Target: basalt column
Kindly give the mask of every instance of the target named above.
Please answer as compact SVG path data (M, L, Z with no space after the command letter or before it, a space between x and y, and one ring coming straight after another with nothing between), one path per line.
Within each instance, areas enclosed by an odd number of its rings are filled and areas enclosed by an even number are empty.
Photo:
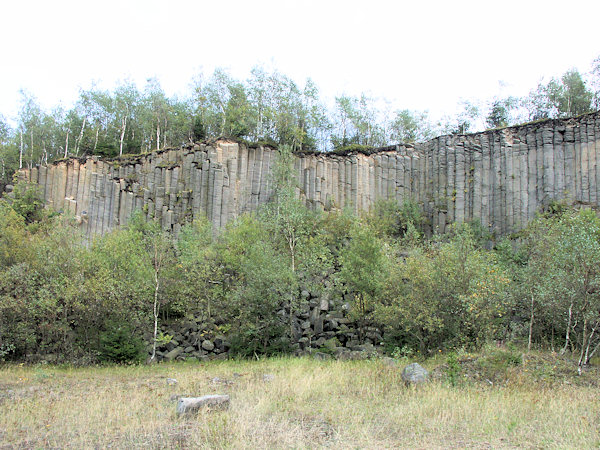
M310 209L321 210L349 208L357 213L370 208L379 200L392 200L400 203L409 199L421 204L432 231L444 232L451 223L477 219L492 232L501 235L517 231L535 216L536 212L554 202L597 206L600 199L600 112L571 119L546 121L468 135L441 136L421 144L387 147L367 154L353 153L343 156L330 153L296 155L293 165L297 182L297 195ZM273 187L272 173L278 154L276 149L222 140L211 144L192 144L179 148L109 160L93 157L65 160L19 172L19 176L36 184L48 207L73 215L88 236L103 234L127 223L135 212L159 221L164 229L178 233L183 225L200 217L207 217L216 232L241 214L255 211L271 199Z

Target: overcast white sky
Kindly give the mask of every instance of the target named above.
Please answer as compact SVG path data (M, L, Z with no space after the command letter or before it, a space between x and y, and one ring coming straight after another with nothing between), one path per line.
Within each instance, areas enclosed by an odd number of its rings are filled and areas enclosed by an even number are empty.
M0 4L0 41L2 45L2 67L0 71L0 113L9 118L18 111L19 89L23 88L35 94L46 109L61 102L68 107L77 98L79 88L89 88L94 80L102 87L110 88L120 79L133 78L141 89L148 78L156 75L169 95L185 92L193 76L202 69L207 76L216 67L228 68L234 77L245 80L253 66L260 64L275 68L301 84L310 76L319 87L323 96L368 94L390 100L393 108L429 110L433 116L452 111L459 99L488 98L500 93L499 80L507 84L502 94L525 95L543 77L558 76L572 67L587 72L593 59L600 56L600 0L530 1L526 0L480 1L288 0L101 0L2 0Z

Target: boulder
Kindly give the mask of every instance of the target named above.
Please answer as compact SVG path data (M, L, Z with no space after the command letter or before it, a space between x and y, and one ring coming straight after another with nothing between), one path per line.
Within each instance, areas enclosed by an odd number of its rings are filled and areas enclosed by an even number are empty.
M326 339L325 337L321 337L314 341L313 343L313 347L318 348L323 347L326 341Z
M173 360L179 356L184 352L184 348L182 347L178 347L174 349L165 354L164 357L165 360L169 361Z
M314 326L315 322L319 316L320 312L319 308L315 307L311 310L311 313L309 319L309 320L312 326L313 324Z
M229 348L229 344L224 336L218 336L213 340L214 346L222 351L220 352L224 351Z
M401 376L403 380L407 385L415 384L421 384L427 382L429 374L427 370L417 363L412 363L403 369Z
M275 375L271 374L264 374L262 378L263 380L263 382L271 382L275 379Z
M223 410L228 408L230 403L230 397L227 395L207 395L200 397L185 397L179 398L176 410L178 415L187 414L192 414L197 412L201 409L206 408L210 410Z
M320 298L320 310L323 311L328 311L329 309L329 301L326 295Z
M215 346L212 341L208 340L204 340L201 345L202 345L202 348L207 351L211 351L214 350Z
M371 353L376 352L376 349L371 342L365 342L364 344L358 345L354 345L354 346L350 348L355 351L359 351Z
M388 357L386 356L381 359L382 363L386 366L391 367L397 367L398 363L397 362L394 358Z
M340 360L363 360L367 358L367 354L365 352L359 351L351 351L347 349L342 348L342 350L341 351L340 348L336 349L336 358Z
M323 326L324 324L323 317L320 316L315 320L314 325L314 334L317 335L323 333Z
M179 346L179 342L174 339L172 339L164 346L168 352L169 352L178 347Z
M332 358L332 357L330 354L322 352L316 352L313 354L313 358L316 360L328 360Z

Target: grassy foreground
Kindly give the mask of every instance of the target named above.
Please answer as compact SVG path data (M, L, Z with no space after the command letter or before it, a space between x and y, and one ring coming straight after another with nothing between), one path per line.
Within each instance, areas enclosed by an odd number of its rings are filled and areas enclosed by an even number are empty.
M400 377L401 367L390 367L382 361L320 361L282 358L259 361L235 361L147 366L84 368L32 367L13 365L0 367L0 448L308 448L322 447L345 448L442 448L462 447L590 448L600 446L600 391L594 379L598 373L588 374L586 383L555 378L549 381L542 376L530 375L540 367L522 365L514 369L499 383L488 380L463 382L453 387L442 377L421 388L406 388ZM176 395L203 395L211 393L223 393L231 395L231 407L225 411L204 411L193 417L176 417ZM425 365L430 369L444 362L429 360ZM167 385L166 377L178 379L176 385ZM265 379L264 374L273 374L272 380Z

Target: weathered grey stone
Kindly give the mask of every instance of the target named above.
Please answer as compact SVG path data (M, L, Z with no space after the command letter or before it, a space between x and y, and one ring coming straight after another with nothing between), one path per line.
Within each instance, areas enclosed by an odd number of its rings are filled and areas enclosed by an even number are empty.
M324 323L324 317L322 316L320 316L315 320L314 325L314 334L316 335L320 334L324 331L323 327Z
M332 357L330 354L321 352L316 352L313 354L313 358L317 360L328 360L332 358Z
M414 384L419 384L424 383L428 381L429 374L427 370L417 363L412 363L403 369L401 376L404 382L409 385Z
M170 351L164 355L164 359L170 361L176 358L181 355L184 351L184 347L176 347L176 348Z
M214 350L215 346L213 342L209 340L204 340L201 345L203 349L207 351L211 351Z
M342 360L363 360L367 358L367 354L365 352L357 351L349 351L348 349L344 349L344 351L339 351L337 354L337 359Z
M228 408L230 404L230 397L227 395L207 395L200 397L183 397L178 399L176 410L178 415L197 413L200 409L206 408L210 410L223 410Z
M381 360L383 364L389 367L397 367L398 363L394 358L388 357L383 357Z
M312 209L322 209L333 205L339 208L350 207L355 211L367 209L378 199L394 199L400 203L409 197L422 204L427 219L434 229L444 232L450 222L477 218L491 231L503 234L518 230L543 206L554 199L596 205L600 200L598 112L571 119L529 124L470 135L443 136L412 146L399 145L392 149L384 149L371 155L354 154L344 157L336 155L301 155L294 160L294 168L300 184L296 194ZM89 235L105 233L127 222L135 209L143 209L147 218L156 218L167 229L177 234L183 223L205 215L215 227L215 233L229 221L245 212L254 211L271 197L272 189L271 175L277 155L277 150L262 147L250 148L243 144L219 141L210 145L197 145L198 151L188 147L149 154L130 163L119 162L119 166L94 156L81 161L76 159L20 171L18 177L39 184L45 203L58 211L69 211L77 217L83 232ZM330 310L333 305L322 298L314 306L323 311ZM310 293L304 286L300 296L307 301Z
M171 339L166 345L165 343L165 347L167 351L170 351L176 348L180 345L179 342L174 339ZM167 334L169 334L168 332Z
M313 325L315 324L315 322L319 316L320 313L319 308L315 307L311 310L311 313L309 318L311 325Z
M326 341L326 338L324 337L319 337L314 343L314 347L318 348L323 347Z
M326 296L322 296L320 300L320 310L323 311L328 311L329 309L329 300Z

